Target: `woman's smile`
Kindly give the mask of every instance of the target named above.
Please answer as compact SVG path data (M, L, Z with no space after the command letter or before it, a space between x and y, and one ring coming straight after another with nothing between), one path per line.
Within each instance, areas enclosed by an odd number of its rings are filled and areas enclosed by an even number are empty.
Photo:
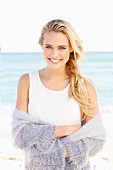
M58 59L48 58L51 63L53 64L57 64L63 59Z

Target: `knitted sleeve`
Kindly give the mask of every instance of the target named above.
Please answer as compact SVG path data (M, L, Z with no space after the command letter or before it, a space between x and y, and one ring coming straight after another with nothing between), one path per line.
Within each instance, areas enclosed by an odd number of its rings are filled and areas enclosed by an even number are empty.
M13 114L12 121L12 136L14 141L14 145L15 145L24 150L25 149L27 149L34 145L36 145L39 150L44 152L46 149L46 151L52 146L56 139L54 138L53 137L54 132L55 130L55 126L50 124L44 123L45 122L35 120L35 118L33 119L34 118L30 115L26 113L16 109Z
M55 130L55 126L42 121L25 112L16 109L13 114L12 121L12 134L14 142L15 145L21 149L25 151L26 158L26 162L25 169L30 170L37 169L37 168L41 170L43 169L47 169L64 170L65 164L64 151L64 147L61 141L55 138L53 138L54 130Z
M60 138L60 139L65 147L66 147L69 157L68 158L68 163L73 166L77 168L75 169L81 169L88 164L89 160L90 157L95 155L97 153L102 149L104 144L106 140L106 133L105 128L104 128L101 114L99 114L99 115L92 119L80 129L72 134L66 137Z
M70 165L71 167L75 167L77 169L81 169L86 166L87 166L88 162L89 162L89 158L94 155L101 150L105 141L100 139L85 138L77 141L75 142L69 141L71 140L67 137L63 137L65 138L61 138L61 140L63 144L66 148L69 156L67 160L67 161Z

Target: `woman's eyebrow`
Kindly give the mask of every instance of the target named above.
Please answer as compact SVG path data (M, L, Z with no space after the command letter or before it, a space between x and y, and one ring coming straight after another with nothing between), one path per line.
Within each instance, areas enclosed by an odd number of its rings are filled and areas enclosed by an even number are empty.
M58 47L67 47L67 45L58 45ZM53 46L50 44L44 44L46 45Z

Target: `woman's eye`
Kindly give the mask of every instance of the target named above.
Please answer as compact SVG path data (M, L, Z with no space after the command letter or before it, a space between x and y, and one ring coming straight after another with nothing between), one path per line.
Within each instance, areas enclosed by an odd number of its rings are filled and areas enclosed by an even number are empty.
M59 49L67 49L64 47L59 47Z
M53 48L50 46L46 46L46 48Z

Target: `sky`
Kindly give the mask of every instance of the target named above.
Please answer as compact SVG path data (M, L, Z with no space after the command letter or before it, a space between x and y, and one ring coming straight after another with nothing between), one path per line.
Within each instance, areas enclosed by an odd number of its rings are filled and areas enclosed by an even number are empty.
M38 43L38 41L43 25L49 21L53 19L59 18L64 19L71 23L77 33L82 40L84 44L85 51L113 51L113 17L112 0L1 0L0 15L1 19L0 34L0 46L2 52L40 52L41 48Z

